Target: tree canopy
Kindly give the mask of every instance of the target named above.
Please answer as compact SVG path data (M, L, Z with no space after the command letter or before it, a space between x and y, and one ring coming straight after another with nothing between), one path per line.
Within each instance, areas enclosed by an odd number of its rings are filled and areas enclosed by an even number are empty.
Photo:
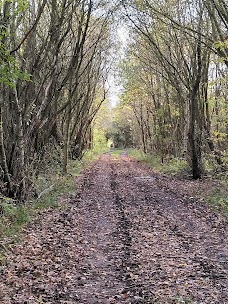
M69 159L80 159L86 150L92 148L94 141L94 133L101 131L103 140L112 138L116 145L140 147L145 153L158 153L163 161L167 157L180 157L188 159L194 179L202 178L205 158L209 155L220 168L225 168L227 153L227 104L226 93L228 45L227 34L228 9L224 0L200 0L194 1L166 0L152 1L143 0L117 1L79 0L44 0L40 1L12 0L3 0L0 5L0 191L6 195L23 201L33 187L40 171L53 161L53 151L58 151L58 160L62 165L62 173L66 174ZM103 120L93 123L97 114L108 97L108 89L107 80L118 53L118 43L115 33L118 26L124 22L130 37L127 49L118 67L120 72L123 91L120 102L115 109L113 128L108 124L107 128L96 128Z

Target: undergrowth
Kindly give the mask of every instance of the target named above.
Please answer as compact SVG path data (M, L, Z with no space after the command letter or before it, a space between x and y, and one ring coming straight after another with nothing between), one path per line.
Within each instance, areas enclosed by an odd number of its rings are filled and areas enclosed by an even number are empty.
M146 154L139 150L133 149L128 149L129 156L131 156L142 162L147 164L156 171L158 171L165 174L174 175L181 174L183 171L185 174L189 173L189 167L186 161L187 160L177 158L167 159L162 163L161 160L160 156L155 154Z
M219 183L218 187L215 188L211 190L209 194L206 196L206 200L216 209L222 212L223 213L227 216L228 216L228 177L226 173L222 173L224 174L220 174L217 178Z
M111 149L110 150L110 154L114 157L119 157L124 151L128 151L127 150L118 148L113 148Z

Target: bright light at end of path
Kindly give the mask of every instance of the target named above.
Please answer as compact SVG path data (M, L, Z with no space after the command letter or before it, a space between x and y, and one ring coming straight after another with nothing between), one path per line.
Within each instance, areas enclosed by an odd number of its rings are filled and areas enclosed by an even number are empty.
M124 59L129 41L129 31L126 26L119 26L119 27L116 32L117 36L118 44L118 48L116 57L116 61L114 64L114 70L117 70L118 68L119 63ZM112 107L115 107L118 103L120 99L120 95L122 91L123 88L119 82L119 80L117 77L115 72L111 73L108 78L109 93L108 98Z

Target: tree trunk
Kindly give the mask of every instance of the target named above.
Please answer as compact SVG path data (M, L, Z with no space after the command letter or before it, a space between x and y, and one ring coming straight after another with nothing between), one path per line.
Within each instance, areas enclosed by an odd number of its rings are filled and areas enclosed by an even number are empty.
M68 157L69 153L69 134L70 130L71 112L71 102L69 102L67 112L66 122L66 126L64 140L63 157L63 167L62 171L63 175L67 174Z
M18 182L19 180L18 188L16 192L16 197L22 201L25 197L26 184L25 177L26 179L25 169L25 144L24 135L23 124L22 111L20 106L16 87L14 89L14 93L15 103L17 111L17 118L18 138L18 145L17 143L18 151Z
M191 158L191 163L193 179L200 179L202 176L202 162L201 141L201 130L200 130L197 122L199 118L198 106L197 99L197 94L198 88L195 87L191 93L190 100L190 116L189 129L188 136L189 150Z
M3 179L5 183L6 181L7 187L7 192L10 193L12 189L11 179L8 170L7 161L6 156L4 144L4 138L3 121L3 110L1 104L0 107L0 153L1 159L0 157L1 162L1 166L3 170Z

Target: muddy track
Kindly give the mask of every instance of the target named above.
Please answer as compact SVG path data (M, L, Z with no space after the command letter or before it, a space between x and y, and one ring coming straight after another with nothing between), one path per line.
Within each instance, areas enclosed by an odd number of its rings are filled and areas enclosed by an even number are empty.
M156 175L130 161L126 160L125 165L125 170L120 170L122 164L117 165L117 171L121 173L118 178L119 184L119 191L123 193L123 199L125 203L125 213L131 218L133 239L135 254L134 258L140 266L140 271L136 275L139 282L143 282L144 288L153 294L148 303L175 303L180 299L190 300L194 303L227 303L227 269L225 264L227 260L226 236L225 232L226 222L207 208L189 200L184 200L161 186L161 182ZM124 188L128 189L127 193Z
M127 216L125 212L124 205L124 201L119 194L117 180L118 176L114 168L114 164L111 164L111 170L112 168L111 177L111 189L113 190L116 204L118 212L118 216L117 231L116 235L120 242L122 243L122 252L120 252L121 259L120 270L121 274L121 278L125 287L123 292L129 297L131 303L153 303L153 296L150 290L143 288L143 282L139 283L134 280L133 274L139 267L137 263L133 262L131 258L134 254L132 248L132 237L130 231L132 224L130 220Z
M48 210L39 220L29 225L20 244L14 246L8 257L8 264L1 269L0 286L0 304L66 303L97 304L113 304L117 303L136 304L169 304L173 303L216 304L228 304L227 283L227 245L226 222L223 217L213 212L204 204L200 204L193 200L185 198L170 191L166 180L126 156L117 159L105 154L77 180L78 193L70 200L67 210L61 211Z

